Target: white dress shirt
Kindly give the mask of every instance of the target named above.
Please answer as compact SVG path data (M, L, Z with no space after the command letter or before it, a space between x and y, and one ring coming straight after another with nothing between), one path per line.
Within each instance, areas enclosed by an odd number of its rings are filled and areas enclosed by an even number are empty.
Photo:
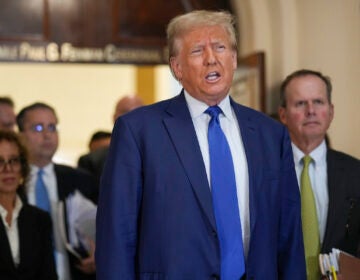
M249 203L249 184L247 160L240 132L239 124L233 111L230 102L229 95L217 105L222 109L224 114L219 115L220 124L223 131L229 144L233 160L235 175L238 201L242 230L242 234L245 256L247 256L250 238L250 226ZM208 134L208 125L211 118L205 111L209 106L206 104L194 98L185 91L185 97L192 119L201 151L207 174L209 185L210 187L210 165L208 141L207 132Z
M6 217L8 213L6 209L2 207L1 203L0 206L0 213L5 229L9 241L12 257L16 267L17 266L18 266L20 262L20 253L19 240L18 221L18 217L21 209L23 205L21 199L17 196L16 195L15 207L12 214L11 225L7 224Z
M60 234L58 218L59 217L58 208L59 200L58 195L56 175L54 169L54 165L51 163L43 168L43 180L46 187L48 193L51 206L51 214L53 230L55 245L55 260L57 272L60 280L71 280L70 271L68 256L66 251L65 246ZM35 189L36 180L39 167L31 165L31 174L27 189L28 199L29 203L36 206Z
M326 227L328 208L329 198L328 194L327 171L327 164L326 157L327 149L325 139L320 145L309 154L313 160L312 161L309 166L309 174L312 188L315 199L319 227L320 239L321 244L324 238ZM298 182L300 187L300 182L301 173L303 168L303 164L302 159L305 155L296 145L292 143L293 152L296 171Z

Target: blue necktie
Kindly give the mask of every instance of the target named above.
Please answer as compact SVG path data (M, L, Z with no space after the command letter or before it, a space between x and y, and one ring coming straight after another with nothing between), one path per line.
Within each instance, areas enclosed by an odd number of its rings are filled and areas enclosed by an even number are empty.
M43 180L43 170L41 169L39 169L35 186L35 192L36 202L36 206L50 213L51 211L50 201L49 198L47 190Z
M220 126L219 115L223 111L217 106L211 106L204 112L211 116L208 129L208 137L210 161L210 177L214 211L220 244L221 258L221 280L237 280L241 278L245 272L245 265L241 226L239 214L234 168L230 149L225 136Z

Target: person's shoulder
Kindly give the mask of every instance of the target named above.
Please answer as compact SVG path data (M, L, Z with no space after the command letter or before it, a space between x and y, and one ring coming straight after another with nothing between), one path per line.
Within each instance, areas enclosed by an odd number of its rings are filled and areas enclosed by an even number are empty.
M350 165L355 166L358 168L360 168L360 160L357 158L353 156L343 152L332 149L328 149L328 160L339 161L345 162L346 164Z
M60 164L54 164L54 169L57 176L65 175L66 176L86 177L92 177L91 173L85 170L80 168L76 168L68 165Z
M60 193L59 198L61 200L65 198L76 190L78 190L88 198L90 198L93 202L97 203L98 191L98 187L96 179L91 173L87 171L80 168L74 168L70 166L59 164L55 164L54 166L58 184L58 188L60 189Z
M76 173L81 172L80 169L72 167L72 166L59 163L55 163L54 166L55 172L60 172L58 171L65 173Z
M109 146L105 146L107 147L103 147L89 153L88 156L89 158L97 160L98 158L102 158L107 156L109 150Z
M31 217L36 220L47 221L51 221L51 219L49 213L35 206L25 203L22 208L21 210L21 214L27 216L27 218L31 218Z
M89 156L91 153L90 151L89 153L83 154L80 156L78 161L84 161L88 160Z
M258 125L266 127L277 130L279 130L277 129L283 130L285 126L278 121L266 114L260 111L258 111L254 109L237 103L233 101L232 100L232 105L237 115L242 119L251 121Z
M93 151L92 151L88 153L84 154L80 156L78 162L91 162L96 161L99 159L105 158L106 157L108 153L109 147L103 147Z

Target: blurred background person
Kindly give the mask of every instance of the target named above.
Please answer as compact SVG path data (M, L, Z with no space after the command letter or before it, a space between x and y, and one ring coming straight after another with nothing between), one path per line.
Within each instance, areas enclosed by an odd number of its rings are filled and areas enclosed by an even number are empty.
M280 121L287 126L291 138L296 171L299 183L301 187L302 217L308 279L320 279L319 270L318 253L330 253L333 247L359 257L360 231L360 161L349 155L332 149L327 143L326 134L334 117L334 106L331 100L332 86L330 78L317 71L302 69L294 72L285 78L281 86L280 93L280 106L278 110ZM303 181L307 180L304 173L307 169L310 182L305 185ZM306 192L306 185L310 185L309 192ZM310 223L306 222L312 214ZM307 159L309 167L305 168ZM307 199L309 194L311 199Z
M129 95L122 97L116 104L113 116L113 122L115 123L117 118L120 116L125 114L135 109L144 105L142 100L139 96L135 95Z
M99 184L101 175L104 163L108 152L108 148L110 144L111 138L111 132L99 131L92 135L91 139L89 143L89 152L79 157L78 162L78 166L79 168L87 171L93 175L96 179L98 186Z
M20 198L24 193L25 183L28 178L29 172L29 168L26 150L14 132L0 130L0 212L1 216L0 223L0 279L5 280L53 280L58 279L56 272L53 253L51 221L50 217L48 213L36 207L23 203Z
M89 142L89 151L92 152L100 148L107 147L109 146L111 139L111 132L105 131L96 131L91 137L90 141Z
M94 175L96 178L98 185L100 184L100 179L108 152L110 142L109 144L101 148L81 156L78 161L78 167L87 171ZM144 105L142 100L139 96L135 95L129 95L121 98L116 104L114 111L113 118L113 122L115 123L118 117Z
M16 120L16 116L14 110L14 104L13 100L9 97L0 97L0 130L8 130L13 131L15 130Z
M96 203L98 190L94 178L89 174L83 171L72 168L73 167L53 163L53 157L58 147L59 138L58 131L58 119L54 108L47 104L38 102L22 108L17 116L17 122L20 135L28 149L31 172L31 176L27 186L27 198L30 204L45 208L51 215L53 223L57 271L60 278L66 280L91 279L95 279L95 266L93 258L91 255L79 262L72 254L68 254L60 234L59 221L59 212L58 205L59 201L66 201L77 189L86 197L92 200ZM46 193L45 197L48 201L43 205L39 205L38 191L42 185ZM65 224L68 226L70 222L68 219ZM66 220L69 217L64 215Z

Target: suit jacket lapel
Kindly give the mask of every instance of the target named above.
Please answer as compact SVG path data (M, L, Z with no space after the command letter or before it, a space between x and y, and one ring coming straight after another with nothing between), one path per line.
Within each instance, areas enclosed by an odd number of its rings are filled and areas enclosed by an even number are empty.
M237 118L239 124L241 137L243 143L247 161L248 168L249 184L249 202L250 224L250 228L251 232L252 232L256 223L257 214L256 211L257 207L256 206L256 193L259 191L257 181L258 177L257 172L259 168L258 162L255 160L258 158L259 148L257 128L256 124L247 116L242 108L242 106L236 103L230 98L231 104L233 108Z
M72 190L70 186L71 182L65 168L63 166L56 164L54 164L54 169L56 177L57 184L58 196L59 200L65 200L68 195L72 192Z
M23 208L19 214L18 221L19 234L20 254L20 261L19 268L23 267L25 263L31 263L31 254L28 253L33 250L32 246L35 246L40 244L33 244L34 241L29 238L33 235L30 233L33 226L32 224L33 222L31 216L27 215L28 212L24 209L27 205L23 205Z
M326 229L324 238L323 242L323 246L327 246L326 245L328 238L331 234L331 232L336 231L336 224L338 213L342 213L338 208L343 207L343 205L339 203L336 203L336 201L345 201L345 197L346 193L344 189L337 187L341 185L341 169L344 168L341 164L341 162L335 159L335 155L329 149L327 152L327 168L328 184L329 202L327 220Z
M66 204L66 200L67 196L71 193L71 189L69 186L69 182L68 177L66 171L63 166L55 164L54 163L54 167L57 183L58 194L59 202L61 201L63 203L63 207L64 208L60 209L60 203L57 204L58 208L57 211L62 211L62 215L64 219L65 220L59 221L61 220L58 221L65 230L65 232L67 240L69 240L69 228L67 216L68 218L68 216Z
M204 164L201 152L194 127L192 121L189 110L188 110L184 94L182 93L171 101L167 109L168 117L165 117L163 121L176 150L182 164L188 177L195 194L196 195L201 206L214 229L216 228L212 205L212 199Z

